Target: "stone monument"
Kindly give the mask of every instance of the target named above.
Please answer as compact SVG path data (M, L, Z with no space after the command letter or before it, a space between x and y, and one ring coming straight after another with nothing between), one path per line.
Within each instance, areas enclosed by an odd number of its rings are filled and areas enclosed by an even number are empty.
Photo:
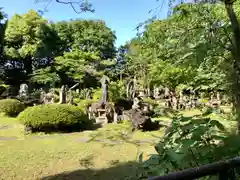
M20 86L19 95L20 97L26 99L28 96L28 85L26 84L21 84Z

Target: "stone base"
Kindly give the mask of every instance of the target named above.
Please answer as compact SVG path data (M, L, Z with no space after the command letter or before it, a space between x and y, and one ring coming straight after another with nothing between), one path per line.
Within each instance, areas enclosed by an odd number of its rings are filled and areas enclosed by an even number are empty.
M108 122L108 121L107 117L100 116L96 118L96 123L99 124L107 124Z

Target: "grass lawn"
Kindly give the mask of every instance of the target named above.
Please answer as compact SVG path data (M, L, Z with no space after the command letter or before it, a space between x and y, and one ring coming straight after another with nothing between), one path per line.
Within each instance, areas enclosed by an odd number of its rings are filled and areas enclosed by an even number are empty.
M138 176L136 159L139 151L143 151L147 153L154 153L153 141L157 141L162 134L164 129L157 131L142 133L144 132L137 132L131 133L128 124L109 124L104 127L94 131L89 131L65 134L56 134L46 135L42 134L26 135L23 134L23 126L20 124L13 118L0 117L0 179L6 180L10 180L59 179L83 180L87 179L91 180L100 179L106 180L123 179L134 179Z
M101 128L94 131L89 131L64 134L55 134L47 135L43 134L23 135L23 126L13 118L0 117L0 179L7 180L33 180L37 179L44 180L64 180L62 179L71 180L124 180L137 179L139 172L136 160L139 152L143 152L146 159L148 154L155 153L153 144L159 140L164 132L164 128L157 131L147 132L141 132L137 131L132 133L128 124L109 124ZM189 116L200 113L199 111L185 111L184 114ZM169 121L169 118L163 117L162 120Z

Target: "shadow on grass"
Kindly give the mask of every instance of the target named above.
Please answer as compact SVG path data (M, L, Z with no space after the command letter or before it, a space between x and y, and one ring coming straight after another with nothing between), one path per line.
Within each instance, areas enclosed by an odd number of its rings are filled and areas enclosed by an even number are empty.
M92 169L88 168L84 169L80 169L75 171L69 172L63 172L63 173L45 177L44 177L39 180L139 180L144 178L141 178L141 170L140 166L137 162L119 163L118 161L114 161L110 163L112 167L110 167L106 169Z
M72 125L68 127L66 126L58 126L57 128L53 127L44 127L40 129L35 129L30 127L26 127L26 125L24 128L25 134L36 133L42 132L47 134L58 133L62 133L62 134L66 133L81 132L87 130L96 130L103 127L102 126L101 124L91 124L89 125L88 125L83 128L81 126L75 125L76 126Z

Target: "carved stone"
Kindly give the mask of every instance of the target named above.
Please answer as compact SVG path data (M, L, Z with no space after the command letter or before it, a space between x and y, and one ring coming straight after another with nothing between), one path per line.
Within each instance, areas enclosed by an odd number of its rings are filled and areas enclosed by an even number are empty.
M54 102L54 94L51 92L47 93L44 97L44 104L53 104Z
M59 99L60 99L59 104L66 104L66 89L65 85L62 85L61 90L60 88Z
M22 84L20 85L19 96L22 98L27 98L28 96L28 85L26 84Z

